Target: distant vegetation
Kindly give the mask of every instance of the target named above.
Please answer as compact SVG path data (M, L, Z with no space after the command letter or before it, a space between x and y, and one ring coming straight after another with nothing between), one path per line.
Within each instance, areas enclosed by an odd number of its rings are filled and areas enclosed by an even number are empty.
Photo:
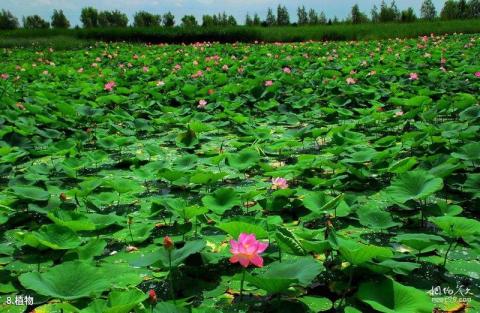
M177 20L175 16L170 12L159 14L143 11L136 12L130 25L127 15L117 10L111 11L99 11L93 7L82 8L80 20L83 28L124 28L129 26L138 27L172 27L177 26L190 27L235 26L240 23L249 26L262 26L266 27L294 25L343 24L383 23L395 22L406 23L413 22L419 19L426 20L432 20L439 19L444 20L471 19L480 18L480 0L447 0L439 13L437 11L431 0L424 0L421 6L420 17L416 16L414 9L410 7L403 10L399 10L394 0L390 3L382 1L380 7L374 5L369 14L362 12L357 4L352 7L349 16L342 21L336 17L327 18L323 11L318 12L313 8L308 9L303 6L297 8L296 17L296 22L291 21L290 14L285 6L278 5L276 12L270 7L263 21L257 13L247 13L244 22L238 23L234 16L224 12L213 15L203 15L201 21L197 21L196 17L192 15L186 15ZM70 28L70 23L61 10L54 10L50 23L37 15L22 17L23 27L28 29L39 28ZM7 30L21 28L18 19L10 11L2 10L0 17L0 29Z
M411 8L399 10L395 2L387 3L383 0L379 7L374 6L369 14L361 11L358 5L353 6L349 15L345 20L328 18L323 11L319 13L313 8L298 7L296 21L292 23L292 18L286 7L279 5L276 10L269 8L266 17L262 20L258 14L247 14L244 23L237 23L235 17L224 13L204 15L200 21L193 15L186 15L178 19L170 12L159 14L143 11L136 12L133 17L133 21L129 21L127 15L117 10L111 11L100 11L92 7L83 8L80 17L82 28L77 26L73 28L62 10L54 10L50 23L37 15L22 17L23 30L18 20L10 11L2 10L0 15L0 47L52 46L59 48L66 48L90 44L96 41L120 41L161 43L189 43L201 41L244 42L263 41L267 42L282 41L329 40L351 40L382 39L400 37L413 37L432 33L441 34L458 32L469 33L480 33L480 0L446 1L443 8L438 13L431 0L424 0L421 6L420 16L416 16L415 11Z
M201 27L143 27L109 28L67 29L20 29L0 32L0 47L54 47L58 49L69 49L93 44L97 41L119 41L157 43L190 43L207 41L228 42L295 42L311 40L321 41L364 40L396 38L408 38L422 36L426 34L471 33L480 33L480 19L473 20L431 21L425 21L421 20L413 23L386 23L381 25L372 23L358 24L308 25L294 27L288 26L261 27L255 26Z

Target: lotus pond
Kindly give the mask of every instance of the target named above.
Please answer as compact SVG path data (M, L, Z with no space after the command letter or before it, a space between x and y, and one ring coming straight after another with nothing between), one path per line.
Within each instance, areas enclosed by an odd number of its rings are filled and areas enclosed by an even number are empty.
M404 313L480 311L480 211L480 105L480 38L476 35L428 36L419 39L328 43L154 45L103 43L85 49L68 51L16 49L1 50L0 78L0 312L146 313L151 312L389 312Z

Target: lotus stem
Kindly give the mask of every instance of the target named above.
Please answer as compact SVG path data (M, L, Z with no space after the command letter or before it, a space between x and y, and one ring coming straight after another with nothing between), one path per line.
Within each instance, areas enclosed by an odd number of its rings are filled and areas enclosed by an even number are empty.
M244 283L246 270L244 267L242 274L240 289L240 301L243 301L243 297Z
M169 275L170 291L171 297L174 303L175 305L176 303L174 291L174 288L172 272L172 251L170 250L168 250L169 266Z
M445 254L444 262L443 263L443 267L447 266L446 265L447 260L448 256L449 253L454 242L453 239L450 243L448 248Z

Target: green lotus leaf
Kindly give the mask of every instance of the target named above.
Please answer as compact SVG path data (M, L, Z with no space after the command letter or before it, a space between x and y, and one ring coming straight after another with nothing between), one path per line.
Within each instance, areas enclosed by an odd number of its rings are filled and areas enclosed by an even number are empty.
M107 245L106 241L105 241L101 239L92 239L84 245L77 248L76 248L75 252L77 253L80 260L88 260L93 259L93 257L103 254L104 250Z
M312 217L318 217L323 216L328 213L335 216L335 212L331 212L341 203L345 195L341 194L335 197L332 197L320 192L308 192L305 196L303 202L305 207L313 212L309 215Z
M241 203L238 197L236 192L231 188L223 188L216 190L213 194L202 197L202 202L205 207L217 214L221 215L226 211Z
M171 255L171 262L172 266L177 266L181 264L186 258L193 254L200 252L205 246L205 242L201 240L197 240L195 241L189 241L181 248L172 250ZM142 267L151 265L160 262L165 268L169 268L169 251L163 248L161 249L150 253L146 253L139 257L131 261L130 264L134 266L140 266Z
M436 245L445 241L442 237L435 235L420 233L409 233L407 234L402 234L398 235L393 239L399 242L420 252L423 251L429 247Z
M149 223L133 223L130 227L130 229L127 227L112 234L112 238L116 239L117 241L124 242L135 242L139 243L143 242L149 238L151 233L154 229L154 225Z
M349 262L355 265L360 265L364 263L372 261L374 259L378 259L382 260L384 259L391 258L393 254L390 248L364 244L352 240L348 240L337 238L340 254Z
M302 245L297 238L291 231L284 227L278 225L275 235L276 242L281 250L293 255L297 255L301 256L306 254L304 249Z
M269 265L255 271L256 275L246 274L246 280L257 287L267 291L269 293L277 293L286 291L291 285L297 284L303 286L308 286L316 276L320 274L323 269L322 264L310 257L298 257L298 258L274 262Z
M299 301L304 303L309 308L311 312L320 312L327 311L331 309L333 305L332 301L327 298L323 297L311 296L304 296L298 299Z
M395 201L400 203L404 203L410 200L422 200L440 190L443 188L443 182L441 178L435 177L427 172L419 170L408 172L399 175L397 179L393 181L391 185L385 189L386 194Z
M401 224L394 222L390 213L380 209L368 208L363 208L357 211L357 216L358 214L360 224L375 229L386 229L394 227Z
M104 276L99 268L83 262L77 261L66 262L51 268L47 272L41 273L35 272L22 274L19 278L20 283L26 288L33 290L39 294L66 300L73 300L98 294L110 288L110 281Z
M192 148L199 144L199 140L196 134L193 130L189 129L187 129L187 131L176 136L176 143L178 147L183 148Z
M474 143L470 143L466 144L460 148L457 152L453 152L452 155L454 157L462 160L474 162L479 160L480 158L480 145L479 141Z
M138 193L144 190L141 184L132 179L118 177L105 181L105 184L113 189L117 192L121 194L132 192L130 193Z
M453 238L465 237L472 235L480 234L480 222L476 220L463 217L453 216L442 216L440 217L431 217L430 220L432 222L440 228L444 232L449 236Z
M104 307L103 312L108 313L128 313L132 310L139 304L148 298L148 294L136 288L131 290L123 291L113 291L109 294L106 307Z
M34 186L14 186L16 187L12 187L13 192L14 192L19 198L24 199L39 201L45 201L49 199L50 197L50 193L41 188Z
M380 312L389 313L431 313L434 306L430 297L427 292L411 287L405 286L390 279L384 279L378 282L367 282L360 284L359 290L357 293L357 298L369 305L374 309Z
M457 275L461 275L472 278L477 280L480 279L480 262L477 260L449 260L446 264L446 269L451 273Z
M51 224L42 226L39 230L34 232L25 234L22 240L27 244L34 247L47 247L56 250L63 250L74 249L81 245L81 241L77 234L69 228L55 224Z
M196 171L190 178L190 182L196 184L211 184L216 182L229 174L223 172L217 173L215 173L207 171Z
M48 218L58 225L67 227L74 231L94 230L96 228L94 223L85 215L71 211L61 210L62 209L57 209L52 211L47 214Z
M408 171L416 165L418 161L415 157L410 157L395 162L389 166L388 171L393 173L398 174L404 173Z
M174 167L177 167L181 169L190 169L196 166L198 161L198 157L196 155L192 154L187 154L175 160L173 164L174 164Z
M216 226L224 231L230 235L236 240L241 233L255 234L257 239L262 239L268 237L268 233L262 226L248 223L239 221L234 221L232 222L221 223Z
M467 175L467 179L465 182L463 186L465 191L473 194L474 198L480 198L480 174L469 174Z
M257 151L253 149L246 149L233 153L229 153L227 156L228 164L232 167L240 171L245 170L256 165L260 161L260 157Z

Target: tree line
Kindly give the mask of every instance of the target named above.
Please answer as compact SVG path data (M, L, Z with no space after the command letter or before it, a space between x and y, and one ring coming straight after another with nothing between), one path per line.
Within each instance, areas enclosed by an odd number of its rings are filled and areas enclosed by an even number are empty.
M256 13L251 16L248 12L245 19L245 26L262 26L305 25L346 23L358 24L362 23L409 22L415 21L419 18L411 7L401 11L397 8L395 0L389 3L382 0L380 7L374 5L369 15L361 11L357 3L352 7L349 16L344 20L340 20L336 17L328 19L323 11L319 13L312 8L308 10L303 6L297 8L297 22L293 23L290 20L290 14L285 6L278 5L275 13L270 7L264 20ZM172 27L176 25L187 27L234 26L238 23L233 15L228 15L224 12L213 15L203 15L200 23L194 15L186 15L181 18L178 25L173 14L169 12L162 15L143 11L139 11L134 14L132 26L137 27ZM439 13L437 11L431 0L424 0L421 5L420 18L426 20L440 19L444 20L478 18L480 17L480 0L447 0ZM127 27L130 23L127 15L117 10L109 11L99 11L91 6L82 9L80 18L83 28ZM33 15L22 18L22 24L25 29L70 28L70 23L62 10L54 10L50 22L37 15ZM7 10L2 10L0 14L0 29L15 29L20 27L19 19Z

